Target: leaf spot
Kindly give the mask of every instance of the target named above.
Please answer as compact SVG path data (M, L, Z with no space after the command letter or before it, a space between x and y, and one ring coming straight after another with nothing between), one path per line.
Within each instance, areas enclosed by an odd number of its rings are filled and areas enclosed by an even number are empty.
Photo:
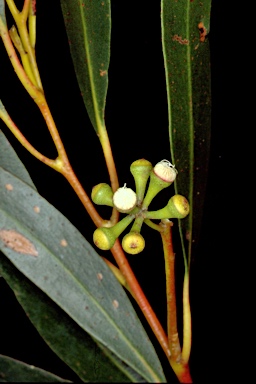
M114 308L118 308L119 306L119 302L117 300L113 300L112 305L113 303Z
M203 23L204 22L200 22L198 25L198 27L200 35L200 42L204 42L205 40L206 34L207 36L207 31Z
M61 246L66 247L67 247L68 244L66 240L64 239L63 238L60 242Z
M172 39L174 41L176 41L183 45L187 45L189 44L189 40L187 39L182 39L182 37L176 34L175 34Z
M98 272L97 277L100 281L103 279L103 275L100 273L99 274Z
M30 241L25 237L21 234L13 230L0 230L0 239L4 242L5 246L13 250L18 253L25 254L33 256L38 256L38 252L32 242Z
M186 240L190 241L191 237L191 231L187 230L186 233L185 238L186 236Z
M5 186L8 191L12 191L13 190L13 186L10 184L6 184Z
M40 207L38 206L34 206L33 209L35 213L39 213L40 211Z
M106 75L107 73L107 71L105 70L100 69L100 76L102 76L102 77Z

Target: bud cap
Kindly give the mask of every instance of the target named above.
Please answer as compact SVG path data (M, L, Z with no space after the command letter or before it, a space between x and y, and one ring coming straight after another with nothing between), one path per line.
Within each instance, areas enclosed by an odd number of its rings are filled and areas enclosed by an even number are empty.
M127 213L131 211L135 208L137 202L137 198L136 194L131 188L127 188L125 183L124 187L120 188L114 193L113 197L113 201L114 205L119 212Z
M172 165L168 160L164 159L156 164L154 168L154 172L156 176L157 176L164 181L171 183L174 181L178 173L175 167L175 165Z

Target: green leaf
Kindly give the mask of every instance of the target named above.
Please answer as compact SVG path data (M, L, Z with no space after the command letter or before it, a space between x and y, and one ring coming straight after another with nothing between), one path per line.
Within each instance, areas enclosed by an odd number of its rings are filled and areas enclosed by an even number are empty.
M166 0L161 0L162 39L168 102L169 130L172 160L175 164L179 172L175 183L175 191L187 197L191 207L190 215L186 219L180 220L180 232L183 244L183 250L190 260L193 246L197 244L200 231L207 177L210 142L210 61L209 44L207 36L203 39L202 33L209 34L211 0L194 1L184 0L173 2ZM186 247L184 244L184 238L188 239Z
M7 356L0 355L0 381L3 382L42 382L40 383L47 382L62 382L71 383L71 381L64 379L42 369L37 367L32 366L11 358Z
M0 129L0 163L1 167L8 171L35 189L36 189L35 185L31 179L29 174L22 162L20 160L16 153L9 142L6 138L2 131ZM0 100L0 108L2 107L4 108Z
M61 0L61 5L70 47L71 54L78 82L87 111L96 132L105 127L104 116L106 98L108 83L108 71L110 56L111 9L109 0L99 1L83 0L85 1Z
M68 220L44 199L32 188L1 168L0 169L0 246L2 251L17 268L56 303L82 328L111 351L147 381L165 381L164 375L158 358L133 308L124 291L107 266L91 246Z
M84 381L97 382L129 382L131 381L138 382L142 380L130 368L120 361L118 361L121 371L116 367L102 351L106 349L102 345L101 349L86 332L85 332L59 307L45 294L25 277L22 273L18 271L8 259L0 253L0 273L13 291L18 301L23 308L26 314L50 348ZM126 375L120 371L126 372ZM107 355L111 352L107 351Z

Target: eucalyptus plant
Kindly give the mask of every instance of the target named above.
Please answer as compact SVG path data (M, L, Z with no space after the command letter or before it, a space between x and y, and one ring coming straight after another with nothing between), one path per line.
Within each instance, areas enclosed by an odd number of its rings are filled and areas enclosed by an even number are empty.
M99 141L98 149L93 149L93 158L101 159L103 153L107 174L95 184L88 179L90 190L86 189L72 166L61 132L54 119L37 60L37 22L41 16L36 7L36 0L0 0L0 36L16 76L41 113L57 153L52 158L35 146L11 116L4 104L5 97L0 90L0 117L2 121L0 135L0 274L13 291L18 301L41 336L57 356L83 381L102 382L165 382L168 375L153 341L149 339L141 318L146 321L165 356L166 361L180 383L193 383L189 362L191 352L192 334L190 299L190 268L200 230L206 184L210 137L210 62L208 34L210 29L211 0L177 1L159 0L159 26L161 30L162 62L165 73L168 126L161 134L170 143L168 156L163 156L156 161L146 156L141 145L140 158L134 158L129 168L121 170L133 179L133 185L120 184L117 170L123 165L115 162L105 117L111 52L112 3L108 0L60 0L74 71L87 114ZM94 231L86 231L86 238L67 218L39 193L26 168L6 137L9 130L26 150L35 158L61 175L71 187L94 226ZM158 234L161 243L156 264L162 253L165 269L163 277L166 289L166 323L162 324L144 291L132 267L132 258L140 258L146 270L147 235L146 229ZM10 356L0 355L0 376L5 381L70 381L38 367L33 367ZM176 297L175 257L183 258L184 268L182 298ZM154 203L164 190L167 197L156 210ZM178 313L177 300L182 300L182 313ZM147 127L139 127L146 141ZM66 131L71 137L75 127L67 127ZM85 168L100 166L93 161ZM84 142L85 150L90 151L90 143ZM99 366L95 371L95 350ZM131 145L140 147L139 139ZM182 319L180 328L178 319Z

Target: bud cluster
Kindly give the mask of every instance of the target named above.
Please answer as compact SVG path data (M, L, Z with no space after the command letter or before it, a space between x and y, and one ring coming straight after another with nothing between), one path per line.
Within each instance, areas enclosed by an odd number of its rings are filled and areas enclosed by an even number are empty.
M127 213L127 216L110 228L102 227L96 229L93 235L93 240L95 245L102 250L108 250L112 248L116 240L134 219L134 223L129 233L125 235L122 241L122 246L125 252L132 254L140 253L145 248L145 241L140 232L143 223L145 219L181 219L186 217L189 213L189 204L187 200L184 196L177 194L172 196L165 207L156 211L149 211L148 208L154 197L163 189L168 187L173 183L178 173L174 166L167 160L162 160L153 167L149 161L144 159L140 159L133 162L129 168L134 178L135 183L136 193L130 188L126 188L126 184L114 193L109 185L105 183L101 183L93 187L91 195L92 200L95 204L115 207L120 213ZM148 187L146 192L147 182Z

